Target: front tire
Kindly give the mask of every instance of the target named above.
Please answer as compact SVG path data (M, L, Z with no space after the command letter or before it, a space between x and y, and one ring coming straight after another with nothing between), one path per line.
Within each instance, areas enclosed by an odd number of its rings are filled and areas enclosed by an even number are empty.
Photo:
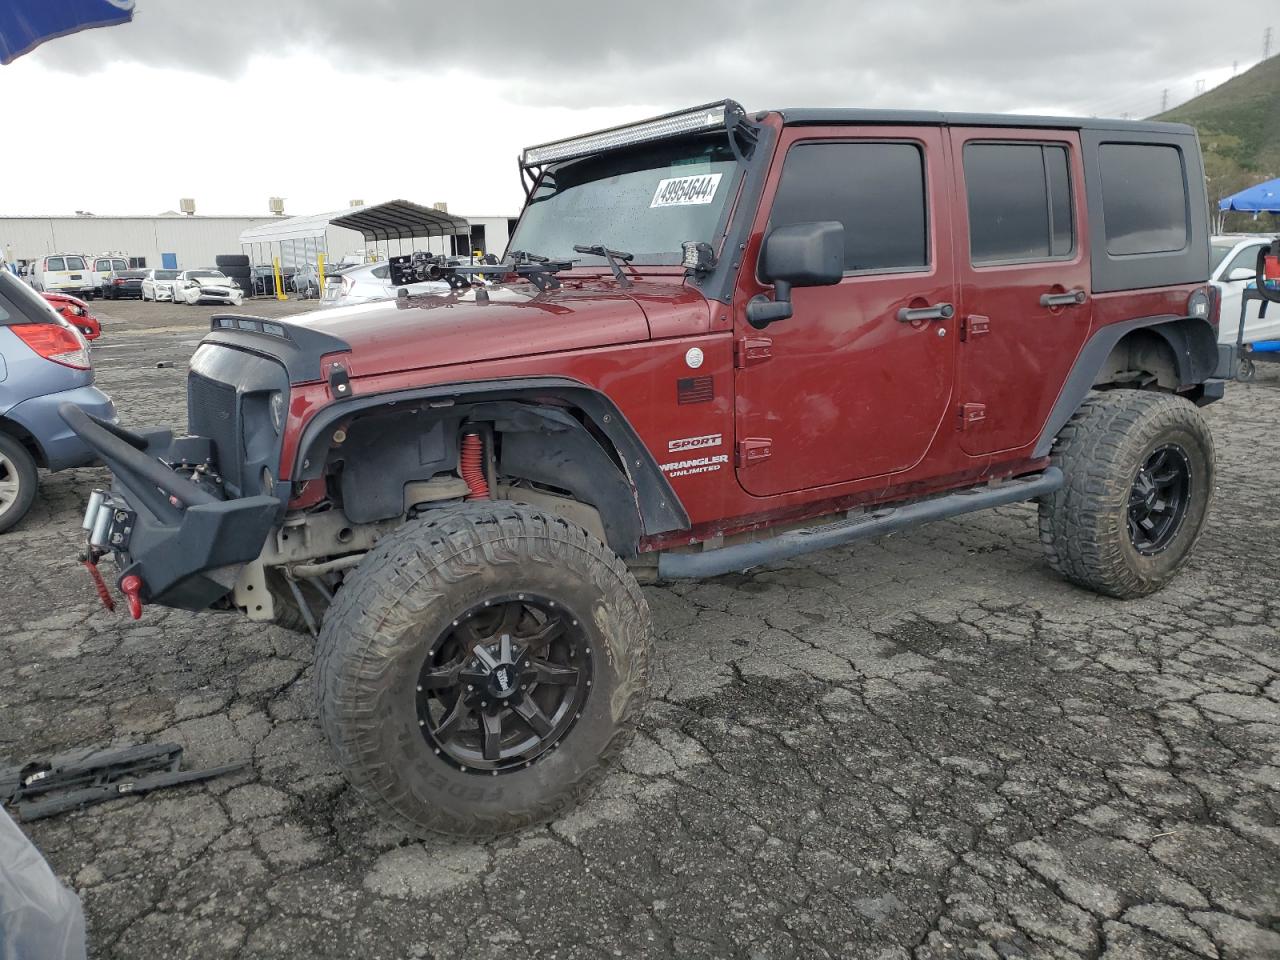
M1059 435L1051 459L1066 474L1064 487L1039 502L1039 533L1051 566L1072 582L1102 594L1123 599L1143 597L1165 586L1186 563L1201 533L1213 493L1216 456L1210 430L1195 406L1189 400L1168 394L1130 390L1114 390L1091 395Z
M644 698L652 639L648 606L622 560L587 532L561 518L516 504L474 503L401 528L374 548L337 593L319 635L316 677L321 722L348 781L390 822L413 835L493 836L550 819L587 795L625 744Z
M38 484L37 468L34 459L24 445L10 435L0 432L0 533L7 531L21 521L33 503Z

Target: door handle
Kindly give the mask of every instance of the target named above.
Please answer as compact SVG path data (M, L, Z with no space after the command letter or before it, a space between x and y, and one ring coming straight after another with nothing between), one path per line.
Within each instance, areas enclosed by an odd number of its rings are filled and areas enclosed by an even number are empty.
M951 319L955 312L955 307L950 303L940 303L930 307L914 308L902 307L897 312L897 320L901 322L909 322Z
M1087 299L1087 294L1082 288L1062 293L1045 293L1040 296L1039 302L1042 307L1069 306L1083 304Z

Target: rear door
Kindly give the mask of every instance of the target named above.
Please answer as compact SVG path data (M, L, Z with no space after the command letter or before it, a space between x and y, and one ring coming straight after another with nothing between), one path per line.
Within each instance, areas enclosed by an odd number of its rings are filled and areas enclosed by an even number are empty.
M784 128L752 236L758 236L778 226L809 221L839 220L845 229L845 276L838 285L792 289L793 316L758 332L745 321L746 302L767 288L755 275L760 241L752 241L734 306L737 341L736 399L737 471L742 487L758 497L902 472L921 462L947 414L954 378L954 316L942 316L957 297L951 248L950 171L941 127ZM939 315L904 323L898 313L908 307Z
M958 394L961 449L974 456L1021 448L1035 441L1089 331L1091 317L1090 280L1082 167L1078 134L1074 131L954 128L950 131L957 186L957 268L960 281L960 328Z

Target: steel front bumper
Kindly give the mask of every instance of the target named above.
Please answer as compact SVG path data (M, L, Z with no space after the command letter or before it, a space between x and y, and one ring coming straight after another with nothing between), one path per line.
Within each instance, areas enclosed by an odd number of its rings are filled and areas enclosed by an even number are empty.
M173 438L167 429L137 434L90 415L70 403L58 408L63 421L110 467L114 478L110 490L93 492L84 520L90 558L113 552L122 580L133 575L141 580L141 600L189 610L205 609L231 592L241 565L259 556L268 533L284 510L281 500L267 495L224 501L175 472L165 462Z

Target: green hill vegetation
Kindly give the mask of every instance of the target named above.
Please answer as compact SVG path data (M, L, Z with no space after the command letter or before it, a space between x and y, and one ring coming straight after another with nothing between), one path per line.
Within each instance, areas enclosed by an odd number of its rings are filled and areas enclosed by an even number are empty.
M1280 56L1273 56L1247 71L1154 119L1188 123L1196 127L1201 140L1212 208L1216 211L1218 200L1254 184L1280 177ZM1264 216L1255 221L1250 214L1232 213L1227 216L1226 228L1232 231L1275 231L1277 219Z

